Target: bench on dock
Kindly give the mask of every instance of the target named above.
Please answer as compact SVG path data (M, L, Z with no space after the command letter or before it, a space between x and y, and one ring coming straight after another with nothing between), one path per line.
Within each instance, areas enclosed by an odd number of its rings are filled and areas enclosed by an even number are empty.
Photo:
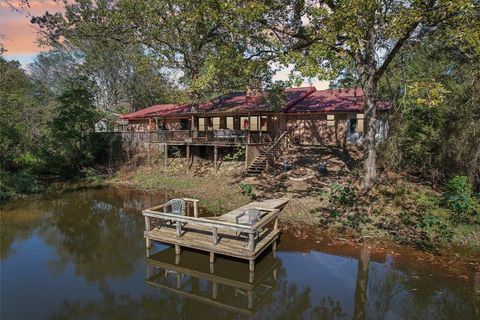
M144 210L146 247L150 248L152 240L175 245L176 254L180 254L180 248L185 247L210 252L210 263L214 262L215 254L219 254L248 260L250 264L250 270L254 271L254 261L270 244L276 251L276 241L279 235L278 221L280 212L287 203L289 199L279 199L253 202L218 217L198 217L198 200L194 199L184 198L186 202L194 203L195 207L193 216L185 215L180 215L164 212L165 204ZM251 225L248 221L248 217L243 213L248 209L255 209L260 211L260 219Z

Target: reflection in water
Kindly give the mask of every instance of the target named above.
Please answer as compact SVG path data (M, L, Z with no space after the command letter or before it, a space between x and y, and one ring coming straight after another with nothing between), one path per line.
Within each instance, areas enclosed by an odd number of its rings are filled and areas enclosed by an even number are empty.
M349 244L338 245L325 236L309 232L285 229L276 259L270 252L257 262L255 273L251 275L245 262L218 257L211 270L208 255L186 249L178 258L170 247L159 245L153 248L157 253L145 258L141 209L164 201L163 194L148 194L116 189L102 189L74 192L52 197L17 202L1 211L1 319L80 319L91 318L114 319L141 319L150 318L173 319L240 319L252 317L260 319L478 319L480 292L480 275L464 273L469 279L446 275L441 268L419 260L408 253L387 255ZM292 236L297 233L303 234L302 239Z
M147 258L147 272L146 283L151 286L164 289L182 296L213 306L245 315L251 315L272 292L277 284L278 261L271 252L257 260L255 272L250 272L246 263L228 258L218 257L213 265L209 263L209 256L203 253L189 250L184 250L180 255L176 255L174 248L168 248Z

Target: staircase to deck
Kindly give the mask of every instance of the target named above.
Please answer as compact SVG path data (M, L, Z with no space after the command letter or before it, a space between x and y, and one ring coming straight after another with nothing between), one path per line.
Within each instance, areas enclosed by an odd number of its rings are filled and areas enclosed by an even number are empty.
M277 161L278 157L282 155L289 147L289 133L285 130L273 143L263 150L260 153L250 164L246 170L246 174L249 176L256 176L261 174L266 171L268 172L271 166Z

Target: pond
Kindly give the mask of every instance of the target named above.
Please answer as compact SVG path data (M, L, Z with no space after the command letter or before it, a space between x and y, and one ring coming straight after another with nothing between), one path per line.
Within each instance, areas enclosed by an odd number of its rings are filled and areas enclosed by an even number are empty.
M183 251L179 259L167 245L155 244L151 252L146 251L143 237L144 221L140 209L164 202L166 195L157 193L144 193L122 189L109 188L84 190L9 203L1 212L1 319L242 319L251 318L259 319L480 319L479 278L475 279L474 269L447 269L408 248L378 249L333 240L325 234L305 228L284 227L277 255L269 251L261 257L253 274L249 272L247 263L225 258L218 258L212 271L209 266L208 255L193 251Z

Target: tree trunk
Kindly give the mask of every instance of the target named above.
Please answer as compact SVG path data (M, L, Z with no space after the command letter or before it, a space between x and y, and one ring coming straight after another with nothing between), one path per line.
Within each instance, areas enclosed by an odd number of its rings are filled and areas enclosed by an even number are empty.
M364 175L363 184L364 189L370 188L375 182L377 178L376 157L376 143L375 139L376 133L375 125L377 120L376 115L376 96L377 82L374 76L370 76L364 81L362 81L365 101L365 120L366 130L364 140L364 149L366 156L364 163L364 167L365 171Z

